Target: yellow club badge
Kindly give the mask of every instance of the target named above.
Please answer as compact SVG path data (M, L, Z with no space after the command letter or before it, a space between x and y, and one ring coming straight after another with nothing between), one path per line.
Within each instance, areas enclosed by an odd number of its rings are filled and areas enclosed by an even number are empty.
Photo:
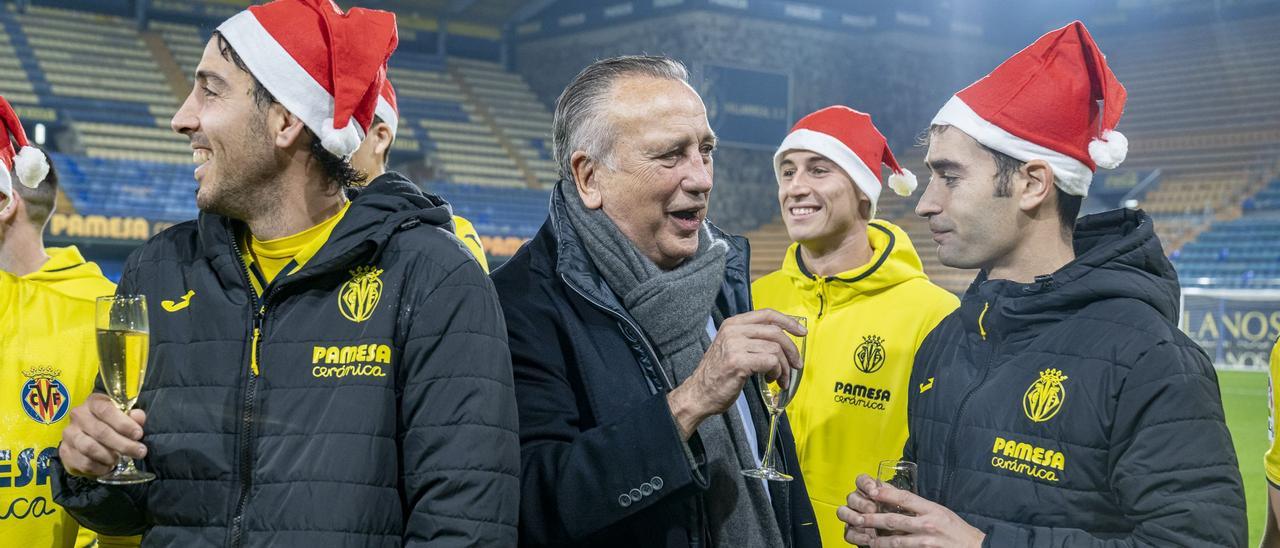
M1039 372L1039 378L1033 382L1024 395L1022 402L1024 412L1029 419L1034 422L1044 422L1055 416L1059 411L1065 399L1065 391L1062 383L1068 379L1059 369L1047 369Z
M350 271L352 279L344 284L338 295L339 309L342 315L350 321L359 323L367 320L371 317L379 302L381 297L383 286L380 276L383 270L372 266L364 266Z

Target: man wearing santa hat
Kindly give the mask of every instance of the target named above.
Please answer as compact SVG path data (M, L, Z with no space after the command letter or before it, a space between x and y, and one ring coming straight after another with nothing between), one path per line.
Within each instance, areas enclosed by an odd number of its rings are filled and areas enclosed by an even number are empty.
M1144 212L1123 209L1075 219L1096 167L1114 168L1125 158L1126 140L1116 131L1126 94L1084 26L1078 21L1047 34L950 99L932 121L927 158L932 178L916 209L928 219L944 265L982 269L956 311L938 325L917 353L908 403L910 436L902 457L918 464L918 495L863 476L839 513L849 542L877 546L1243 546L1246 541L1245 506L1239 472L1210 358L1177 328L1178 280Z
M30 144L14 109L0 96L0 325L7 327L0 331L0 386L13 387L16 391L0 399L0 448L7 456L0 456L0 464L17 474L6 474L0 485L0 513L5 513L5 541L17 546L117 546L136 546L139 539L100 537L78 523L52 501L48 479L50 456L55 455L68 412L92 393L98 372L94 325L95 298L114 293L115 288L96 264L86 261L76 247L44 248L42 233L56 206L58 177L44 153Z
M913 359L924 336L959 304L955 296L929 281L908 235L893 223L873 218L882 188L880 165L892 170L886 184L900 195L909 195L916 183L913 173L901 168L869 115L844 106L829 106L800 119L776 151L774 161L782 218L793 241L784 258L782 268L752 283L754 307L773 309L806 319L804 379L786 411L794 433L800 464L825 546L843 542L844 526L835 515L860 473L875 473L880 461L899 458L907 435L907 393Z
M384 82L377 104L372 124L366 136L352 157L351 162L355 169L366 176L369 182L385 174L392 144L395 140L398 126L399 114L395 91L388 77ZM472 223L461 216L453 215L452 219L454 232L487 273L489 268L483 245Z
M449 232L449 208L399 176L384 176L348 200L345 188L361 179L348 162L372 122L386 62L398 42L393 14L356 8L342 13L330 0L281 0L248 8L221 24L207 45L195 75L195 87L172 120L173 129L192 140L199 219L173 226L134 252L124 267L119 293L146 295L150 325L149 367L136 409L125 415L100 393L72 411L52 477L54 498L81 523L108 534L144 534L144 546L316 546L507 546L515 544L519 467L513 382L501 310L489 278ZM96 482L121 453L136 459L155 481L118 487Z

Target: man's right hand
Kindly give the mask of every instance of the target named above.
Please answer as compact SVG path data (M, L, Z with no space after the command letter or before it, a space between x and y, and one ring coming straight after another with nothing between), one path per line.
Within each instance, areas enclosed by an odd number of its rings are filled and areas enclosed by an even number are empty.
M736 402L745 384L753 375L762 374L769 380L775 380L784 386L789 382L791 369L799 369L803 367L800 355L794 344L784 331L800 337L806 334L806 329L793 319L772 309L761 309L733 316L722 323L715 338L692 375L668 395L668 401L683 438L687 440L705 418L724 412Z
M84 403L70 411L70 422L63 431L59 455L65 469L72 475L96 477L106 474L115 466L120 454L137 459L145 457L147 449L140 441L143 436L143 426L146 420L145 411L133 409L126 416L105 394L95 393L89 396Z

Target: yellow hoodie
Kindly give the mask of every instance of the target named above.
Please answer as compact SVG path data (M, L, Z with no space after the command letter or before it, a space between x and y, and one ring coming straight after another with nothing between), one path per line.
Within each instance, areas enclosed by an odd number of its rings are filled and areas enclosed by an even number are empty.
M480 264L486 273L489 272L489 266L487 261L486 254L479 236L473 224L468 220L460 216L454 215L453 220L455 227L455 234L465 245Z
M81 530L75 520L51 502L48 459L56 454L62 428L68 423L68 412L91 394L98 371L94 325L95 298L115 293L115 285L105 278L96 264L86 262L75 247L46 249L51 258L40 270L19 278L0 270L0 372L0 517L6 545L64 547L93 545L96 536L89 530ZM137 546L138 538L112 539L102 537L100 546Z
M754 308L772 308L787 314L807 317L808 328L804 372L797 394L785 411L794 433L800 464L825 546L843 546L844 525L836 517L836 510L855 488L855 478L863 472L875 477L879 461L899 458L907 437L907 391L915 353L927 333L960 304L957 297L930 282L923 271L921 262L905 231L887 221L871 220L866 231L873 251L869 264L828 278L816 277L805 269L796 243L789 248L781 270L768 274L752 284Z

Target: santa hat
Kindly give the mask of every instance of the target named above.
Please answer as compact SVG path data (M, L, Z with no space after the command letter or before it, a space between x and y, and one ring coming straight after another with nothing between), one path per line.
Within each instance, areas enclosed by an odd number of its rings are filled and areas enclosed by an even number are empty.
M255 77L288 111L297 116L319 137L324 148L334 154L345 158L357 149L372 122L375 106L385 78L385 64L398 43L395 15L385 11L356 8L344 13L330 0L277 0L263 5L252 6L222 23L217 29L235 50Z
M376 116L386 123L391 133L393 141L395 139L398 125L398 110L395 92L388 77L384 82L381 92L378 98L375 110Z
M20 120L8 101L0 96L0 194L7 198L11 196L13 191L11 172L17 176L18 181L29 188L36 188L46 177L50 168L44 153L30 145Z
M888 146L885 138L872 122L870 115L845 106L836 105L824 108L806 116L796 123L775 153L774 158L775 175L781 179L781 164L786 153L793 150L805 150L817 153L832 161L847 173L860 190L870 199L873 218L882 186L879 175L881 164L887 165L892 171L886 184L900 196L908 196L917 186L917 179L910 171L900 167Z
M1097 167L1113 169L1126 159L1128 140L1114 129L1120 120L1126 99L1126 91L1109 68L1105 58L1083 24L1076 21L1064 27L1050 32L1004 62L988 75L953 96L933 119L932 124L957 127L983 145L1021 161L1044 160L1052 167L1058 187L1069 195L1085 196Z

